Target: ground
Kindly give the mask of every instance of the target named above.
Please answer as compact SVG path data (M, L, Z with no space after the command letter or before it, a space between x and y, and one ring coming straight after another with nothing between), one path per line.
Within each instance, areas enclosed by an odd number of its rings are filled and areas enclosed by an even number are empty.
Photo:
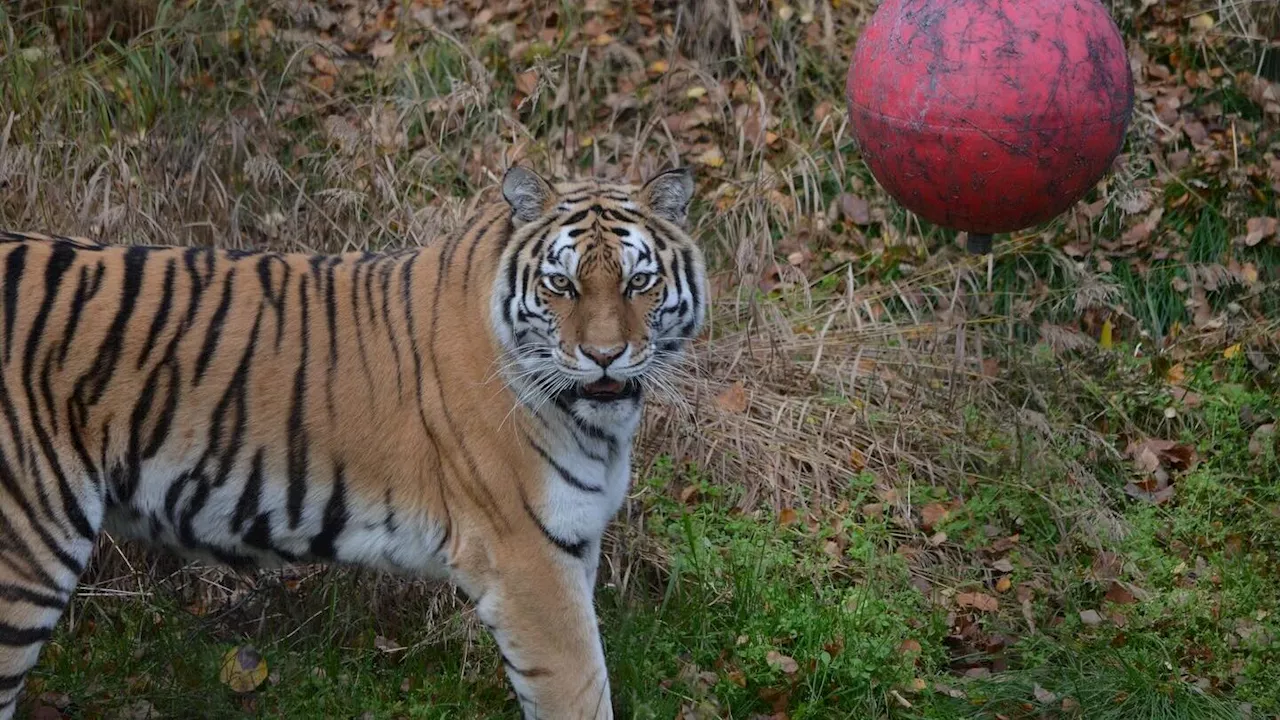
M921 222L888 198L866 170L848 130L842 85L851 49L875 4L860 0L805 2L458 2L371 0L15 2L0 8L0 227L90 235L102 240L318 250L401 247L436 242L515 159L553 175L590 172L636 177L681 161L698 171L693 230L713 259L714 316L679 395L650 407L631 494L608 539L599 595L606 649L622 718L1260 718L1280 715L1280 476L1275 429L1280 352L1280 140L1279 27L1273 2L1111 0L1107 5L1125 36L1138 89L1134 120L1114 169L1079 205L1048 225L999 239L991 263L963 253L964 238ZM311 567L249 575L190 565L106 539L32 680L25 711L38 718L261 717L479 718L516 716L494 646L450 590L374 573Z

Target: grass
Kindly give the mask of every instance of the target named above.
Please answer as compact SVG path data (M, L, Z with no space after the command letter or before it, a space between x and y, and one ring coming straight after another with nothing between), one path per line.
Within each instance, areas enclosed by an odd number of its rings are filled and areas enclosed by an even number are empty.
M397 247L435 242L516 157L552 173L643 174L677 159L699 166L694 229L712 257L718 299L682 404L650 408L631 495L609 538L597 597L620 716L642 718L1227 718L1280 716L1279 497L1277 450L1257 429L1280 416L1274 368L1280 360L1280 248L1240 243L1247 221L1279 210L1265 167L1278 139L1264 110L1235 84L1195 90L1186 107L1220 106L1245 142L1217 165L1199 148L1177 173L1156 162L1187 143L1163 138L1149 102L1135 117L1120 172L1057 222L1001 242L990 263L959 254L956 233L927 225L889 201L865 169L843 124L843 66L867 7L819 2L812 21L762 12L730 18L716 1L689 17L659 2L618 13L538 5L536 26L498 10L486 25L450 9L402 3L390 23L383 3L361 3L328 26L316 6L204 1L121 4L11 2L0 12L0 226L88 234L115 241L325 250ZM29 698L80 719L153 709L166 717L490 717L516 714L492 643L452 591L352 569L305 568L240 576L104 541L80 593L35 673ZM1194 462L1167 469L1174 497L1156 505L1125 491L1148 480L1125 449L1149 437L1194 451ZM255 693L235 694L217 678L224 653L247 642L262 652L271 676ZM1152 60L1208 72L1209 45L1152 31L1137 39ZM1145 242L1110 249L1157 206L1164 211ZM869 222L854 222L839 210L846 194L867 201ZM777 138L759 144L749 131L751 117ZM1134 28L1133 8L1113 2L1123 28ZM820 12L831 6L830 43Z

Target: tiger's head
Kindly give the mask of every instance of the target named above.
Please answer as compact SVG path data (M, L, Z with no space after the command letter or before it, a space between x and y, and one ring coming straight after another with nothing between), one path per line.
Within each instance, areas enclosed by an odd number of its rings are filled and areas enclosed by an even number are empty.
M703 254L685 230L686 215L694 187L689 171L677 168L656 175L641 186L595 182L551 184L531 170L517 166L506 173L501 190L510 209L514 232L498 266L492 303L493 325L508 357L509 374L527 400L598 405L638 401L644 388L662 388L688 342L700 332L706 315L707 283Z

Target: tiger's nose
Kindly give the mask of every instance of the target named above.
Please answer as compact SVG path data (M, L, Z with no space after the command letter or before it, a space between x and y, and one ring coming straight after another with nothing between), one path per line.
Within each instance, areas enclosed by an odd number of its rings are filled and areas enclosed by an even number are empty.
M596 346L580 345L579 347L582 353L595 362L603 369L607 369L609 365L622 355L625 351L626 345L617 345L605 348Z

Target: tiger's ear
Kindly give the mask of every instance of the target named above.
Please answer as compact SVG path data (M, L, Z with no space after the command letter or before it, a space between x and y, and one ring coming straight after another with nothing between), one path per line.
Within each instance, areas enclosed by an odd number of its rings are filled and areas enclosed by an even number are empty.
M543 214L551 204L555 196L555 192L549 183L534 171L520 166L514 166L507 171L503 179L502 188L503 197L510 204L517 219L523 222L535 220Z
M684 226L687 216L687 212L694 190L694 183L691 172L686 168L675 168L658 174L649 180L643 187L640 194L640 201L655 214L678 225Z

